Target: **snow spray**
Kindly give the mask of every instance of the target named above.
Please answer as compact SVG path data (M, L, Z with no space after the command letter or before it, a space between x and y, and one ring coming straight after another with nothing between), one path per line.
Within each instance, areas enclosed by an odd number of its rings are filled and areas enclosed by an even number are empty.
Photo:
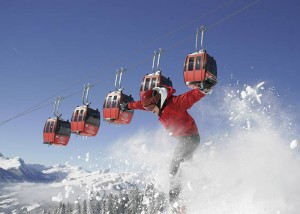
M245 85L233 85L218 88L211 96L208 101L201 101L195 105L191 111L199 127L201 138L201 146L197 151L192 161L182 165L181 172L183 191L181 196L188 208L188 213L225 214L255 213L276 214L287 213L291 214L300 212L300 188L298 184L300 179L300 158L298 140L294 140L295 136L293 129L293 120L292 115L281 102L274 88L266 88L266 83L262 82L253 86ZM116 143L112 150L112 155L124 160L129 165L144 169L149 175L149 180L167 194L168 190L168 165L172 157L172 149L175 143L168 135L159 130L155 133L149 134L145 131L141 131L128 140Z

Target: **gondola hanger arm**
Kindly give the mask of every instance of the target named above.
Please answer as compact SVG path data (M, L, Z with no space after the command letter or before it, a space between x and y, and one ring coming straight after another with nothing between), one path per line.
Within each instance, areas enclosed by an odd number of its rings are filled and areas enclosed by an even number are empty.
M160 47L158 51L154 51L153 62L152 67L152 71L155 72L161 71L160 66L160 60L161 54L164 50L161 48ZM155 65L155 61L156 63L156 68ZM156 59L157 56L157 61Z
M89 89L95 85L92 85L88 83L87 85L84 85L84 88L82 98L83 105L84 105L88 106L92 103L88 101L88 99Z
M64 98L60 96L58 97L57 97L54 103L54 115L59 118L62 114L59 114L58 111L60 103L60 101Z
M119 69L117 69L115 80L115 84L116 90L120 90L120 91L124 89L121 87L122 76L123 72L127 70L128 69L126 69L122 67Z
M195 44L196 51L200 51L200 50L204 50L203 44L204 36L204 31L205 31L207 30L206 26L202 25L204 26L201 26L198 30L197 28L196 37L196 46ZM201 31L201 39L200 41L201 49L199 50L198 47L198 40L199 34Z

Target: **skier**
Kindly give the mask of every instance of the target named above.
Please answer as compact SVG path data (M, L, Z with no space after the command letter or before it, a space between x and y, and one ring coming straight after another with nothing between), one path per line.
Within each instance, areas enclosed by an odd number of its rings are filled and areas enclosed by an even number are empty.
M199 88L195 88L185 93L178 96L172 95L177 91L170 86L156 87L143 93L140 101L135 101L127 103L121 103L120 106L121 111L132 110L136 109L150 111L159 116L159 120L169 133L173 137L177 138L179 142L176 147L170 166L170 181L169 200L171 204L177 203L181 190L181 186L176 177L178 171L181 163L192 158L193 154L199 145L200 143L200 138L197 126L194 120L187 111L190 108L198 101L207 94L211 93L212 89L211 85L206 85L206 87L201 89Z

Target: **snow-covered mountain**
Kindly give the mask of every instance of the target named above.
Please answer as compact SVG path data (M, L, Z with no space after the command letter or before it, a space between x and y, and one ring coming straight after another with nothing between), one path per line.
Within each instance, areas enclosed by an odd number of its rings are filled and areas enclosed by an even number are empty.
M59 204L56 202L69 202L73 203L80 198L82 199L89 198L91 194L98 192L106 194L109 193L119 193L135 186L143 187L145 179L141 173L124 172L118 173L117 172L101 171L90 172L79 167L68 165L46 166L30 164L26 164L25 161L18 157L12 158L4 157L1 153L0 158L0 213L12 212L15 210L17 214L21 210L26 210L35 209L46 204Z
M67 165L46 166L35 164L27 164L20 157L8 158L1 155L0 158L0 184L9 183L18 183L22 182L37 183L51 183L60 182L64 183L68 185L82 184L98 186L104 186L109 183L113 182L114 183L129 183L128 181L132 182L132 176L141 176L141 174L133 173L128 173L124 172L120 173L113 173L108 170L91 172L83 169L83 168L66 164ZM122 187L118 187L116 189L120 188Z
M0 155L0 183L22 182L38 182L36 183L52 182L60 178L62 175L44 173L43 171L48 169L49 168L41 165L31 164L26 164L23 159L19 158L20 157L11 158L7 158L2 155Z

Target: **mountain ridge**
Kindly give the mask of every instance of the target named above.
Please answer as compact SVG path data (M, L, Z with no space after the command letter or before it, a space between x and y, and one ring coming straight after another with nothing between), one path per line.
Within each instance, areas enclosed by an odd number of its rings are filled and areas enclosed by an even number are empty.
M12 158L7 158L2 155L0 158L0 213L12 213L15 209L17 212L28 213L22 211L25 206L27 210L34 205L34 210L40 210L42 206L54 205L63 202L68 202L73 203L79 200L89 199L93 195L98 192L103 197L110 193L118 195L134 188L144 188L148 179L143 173L137 172L111 172L108 170L90 172L78 166L64 165L46 166L35 164L28 164L22 159L18 157Z
M6 157L0 153L0 183L4 183L25 182L30 182L41 183L46 182L46 183L55 181L59 178L58 177L52 174L47 174L43 172L45 170L50 168L48 167L37 164L26 164L24 160L23 159L19 157L9 158Z

